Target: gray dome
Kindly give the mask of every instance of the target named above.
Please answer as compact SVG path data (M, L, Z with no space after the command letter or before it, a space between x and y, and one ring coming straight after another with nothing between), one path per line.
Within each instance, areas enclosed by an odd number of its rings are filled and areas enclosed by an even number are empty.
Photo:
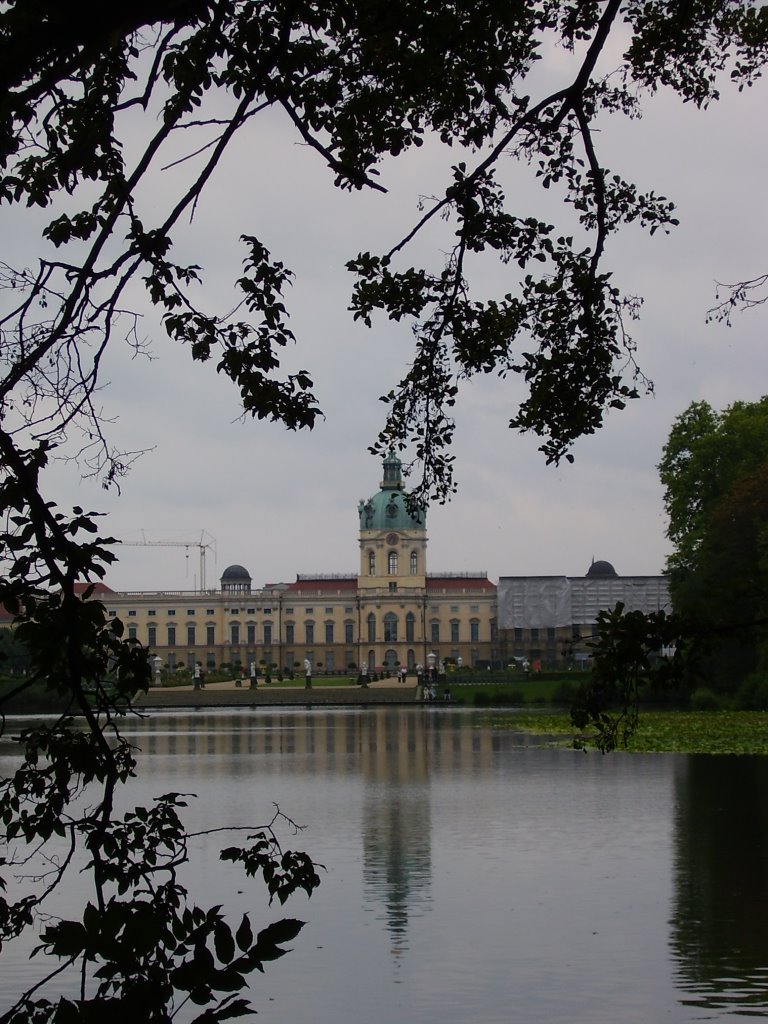
M614 567L610 562L603 560L593 560L586 574L587 578L616 578L618 575Z
M234 564L227 567L224 571L221 577L221 581L251 581L251 577L248 571L242 566L238 564Z

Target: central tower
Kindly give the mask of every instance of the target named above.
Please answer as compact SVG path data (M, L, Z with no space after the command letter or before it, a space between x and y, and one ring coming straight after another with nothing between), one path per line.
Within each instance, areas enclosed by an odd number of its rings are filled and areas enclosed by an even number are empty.
M360 562L358 585L359 591L383 590L393 592L414 588L424 589L426 582L426 514L424 510L408 510L402 475L402 463L393 452L383 461L383 478L378 492L367 500L361 500L358 507L360 524L359 536Z

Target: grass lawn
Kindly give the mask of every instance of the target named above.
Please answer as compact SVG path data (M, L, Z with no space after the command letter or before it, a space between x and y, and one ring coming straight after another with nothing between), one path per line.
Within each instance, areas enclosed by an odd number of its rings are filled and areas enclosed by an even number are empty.
M726 754L768 754L768 712L740 711L693 712L687 711L641 711L637 733L630 742L627 751L648 753L659 752ZM498 728L521 729L540 735L552 735L564 743L570 743L575 735L567 713L537 714L493 712L487 716L487 723Z
M528 703L537 704L550 703L557 692L571 688L575 690L584 677L576 676L564 677L560 675L551 678L538 676L528 677L521 673L508 682L474 683L454 683L449 674L447 681L453 699L458 703L469 706L477 704L483 705Z

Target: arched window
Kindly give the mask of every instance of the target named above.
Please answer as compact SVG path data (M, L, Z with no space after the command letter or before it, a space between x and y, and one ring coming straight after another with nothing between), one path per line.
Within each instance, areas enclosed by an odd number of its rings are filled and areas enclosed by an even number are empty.
M384 638L385 642L397 642L398 638L398 623L397 616L391 612L384 615Z
M368 642L373 644L376 640L376 622L374 613L372 611L367 617L367 624Z
M406 616L406 642L410 643L414 643L415 625L415 615L410 611Z
M375 575L376 570L375 561L375 552L372 550L368 552L368 574L372 576Z
M418 554L416 551L412 551L410 555L410 574L415 576L418 572Z
M388 575L397 575L398 571L398 555L396 551L390 551L388 557Z

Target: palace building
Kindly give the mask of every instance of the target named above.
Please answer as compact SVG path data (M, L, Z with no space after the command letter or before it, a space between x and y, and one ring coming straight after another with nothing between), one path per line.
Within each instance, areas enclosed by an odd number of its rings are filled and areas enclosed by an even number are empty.
M408 509L400 459L391 453L384 461L381 487L370 499L359 501L359 569L357 574L298 575L294 582L255 586L246 567L236 564L225 568L217 591L117 592L102 586L97 596L124 623L128 636L137 639L169 669L200 663L206 667L259 665L260 675L268 665L275 671L294 671L308 658L316 674L346 673L365 664L370 673L405 666L410 670L449 658L469 667L497 663L500 656L496 639L496 588L485 573L428 573L426 513Z

